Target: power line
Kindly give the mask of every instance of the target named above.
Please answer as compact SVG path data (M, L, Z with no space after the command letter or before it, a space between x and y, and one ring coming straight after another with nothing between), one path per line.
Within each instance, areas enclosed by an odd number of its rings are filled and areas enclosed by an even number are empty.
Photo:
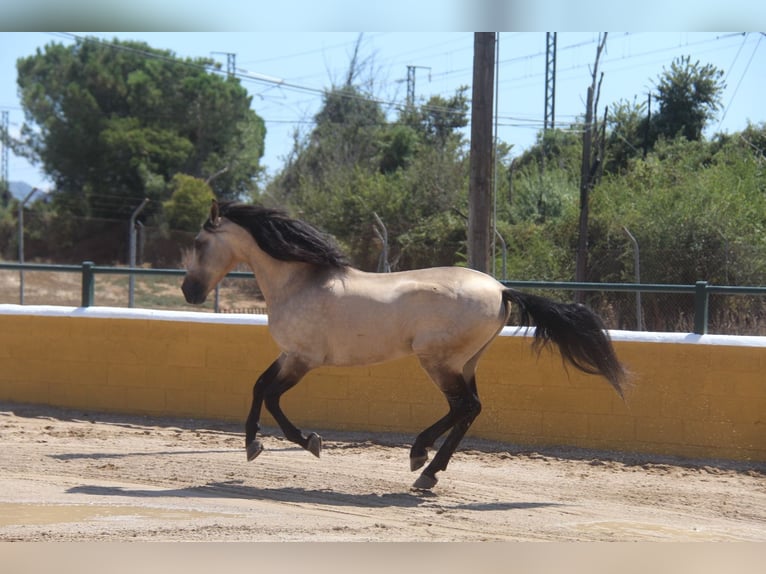
M724 79L724 83L726 83L731 72L744 46L747 41L748 37L748 33L743 33L743 40L739 47L730 67L729 68Z
M290 82L280 78L240 69L235 69L233 75L242 81L255 83L299 93L304 93L324 97L329 91L324 88L318 88ZM94 37L85 37L71 33L59 33L58 35L83 41L94 41L113 48L137 53L149 58L154 58L177 64L194 67L208 72L221 73L221 70L178 58L168 56L102 40ZM353 92L337 92L342 97L374 102L384 107L400 110L405 108L407 104L397 100L391 100ZM680 46L666 48L660 48L632 55L604 61L604 67L611 62L642 57L649 55L671 51L678 50ZM686 47L703 45L741 35L739 33L733 33L686 44ZM505 64L544 56L546 52L538 52L533 54L515 57L500 61ZM593 44L596 40L588 40L567 45L557 49L558 52L574 49ZM526 79L536 78L544 74L544 72L509 79L501 83L508 83ZM588 63L575 65L559 71L559 77L566 73L587 67ZM432 78L444 77L467 71L462 69L441 73L433 73ZM423 106L428 110L445 113L449 112L449 108L429 106Z
M605 70L611 64L621 61L634 59L657 54L677 51L682 48L680 45L671 47L659 48L631 55L618 57L609 59L605 58L602 63ZM508 78L504 83L509 84L518 81L540 78L545 75L543 71ZM733 33L722 36L719 36L715 38L692 43L684 46L697 46L716 42L733 37L738 37L742 33ZM559 78L566 75L566 72L571 72L580 70L589 66L590 62L585 62L580 64L576 64L564 69L558 71ZM540 52L531 56L512 58L502 62L507 63L524 60L529 57L534 57L543 56L545 52ZM634 65L615 68L609 68L607 71L615 72L627 70L640 65L647 65L644 63L639 63ZM582 42L577 44L573 44L557 50L559 52L567 48L579 47L593 42Z
M136 53L145 57L182 65L213 73L222 73L218 69L181 59L122 45L92 37L85 37L72 33L59 33L83 42L92 41L111 48ZM240 80L273 86L287 90L318 95L323 97L328 94L328 90L324 88L317 88L298 84L279 78L245 70L238 69L232 74ZM384 107L400 110L406 109L406 103L396 100L389 100L355 92L337 91L335 95L346 98L376 103ZM422 110L444 113L451 113L455 111L445 106L422 105Z
M242 63L245 65L260 64L281 61L304 56L311 55L316 53L343 47L347 47L355 43L356 40L349 42L344 42L328 46L324 46L320 48L309 50L278 56L267 58L253 60L249 60ZM384 33L380 33L369 35L374 38L386 34Z
M763 36L762 34L758 39L758 41L751 55L736 87L725 109L721 119L718 126L719 130L728 112L729 108L735 97L744 78L757 51Z
M309 105L317 96L324 97L331 91L325 88L319 88L280 78L236 68L233 75L242 82L265 86L266 90L254 95L271 104L292 110L299 105ZM220 74L224 73L221 69L195 62L189 59L183 60L176 56L152 52L91 37L84 37L69 32L58 36L81 41L95 41L115 49L131 51L147 57L196 68L207 72ZM681 45L661 48L625 55L604 61L604 66L621 61L634 60L653 55L693 47L713 44L742 34L732 33ZM339 91L334 95L348 98L374 102L391 110L403 110L407 104L399 100L375 97L369 94ZM501 114L498 119L502 121L501 125L505 127L519 127L531 129L543 128L544 124L538 120L527 120L515 114ZM305 119L310 112L304 110L304 118L295 120L279 119L270 120L263 118L267 123L278 124L311 125L314 121ZM501 82L517 87L524 85L524 80L536 79L543 75L542 69L541 72L508 79ZM302 102L289 101L285 95L267 94L271 90L305 94L310 97ZM513 57L500 61L505 65L515 62L526 61L543 56L544 51L531 54ZM414 52L431 50L435 47L465 40L463 35L416 51L407 51L406 56L409 60ZM558 52L572 50L593 44L596 40L587 40L559 47ZM589 64L577 64L557 72L560 79L566 79L569 73L578 71ZM461 69L431 74L433 79L450 77L466 71ZM441 106L422 106L424 111L447 113L454 110ZM289 58L312 53L320 50L311 50L288 55L283 58ZM618 67L617 71L629 69L636 66ZM260 61L272 61L281 59L281 56ZM334 46L350 45L350 43L342 43ZM174 53L168 49L167 54ZM623 37L632 35L627 33Z
M504 65L532 60L546 56L547 51L539 51L534 53L517 56L500 60L499 64ZM564 46L557 49L557 52L567 51L597 43L596 40L587 40ZM470 68L462 68L460 69L434 74L433 78L445 77L451 75L463 74L470 72ZM533 76L538 76L542 74L536 74ZM630 35L629 33L625 35Z

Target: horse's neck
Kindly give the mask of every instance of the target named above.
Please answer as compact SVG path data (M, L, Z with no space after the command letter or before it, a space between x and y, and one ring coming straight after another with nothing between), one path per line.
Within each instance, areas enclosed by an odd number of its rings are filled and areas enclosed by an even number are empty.
M256 246L249 254L247 262L255 276L266 303L269 306L289 296L302 287L309 272L309 265L304 263L280 261L270 256Z

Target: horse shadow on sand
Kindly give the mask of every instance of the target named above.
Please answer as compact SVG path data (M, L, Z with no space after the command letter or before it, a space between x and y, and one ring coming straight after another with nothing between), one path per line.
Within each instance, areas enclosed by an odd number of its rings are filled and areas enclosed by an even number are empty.
M175 489L138 489L115 486L89 485L74 486L65 492L73 494L83 494L95 496L108 496L151 499L165 497L192 498L221 498L257 500L291 503L306 503L318 505L360 507L372 508L379 507L390 507L411 508L423 506L443 507L455 510L496 511L518 510L562 506L562 504L550 502L469 502L453 504L441 504L437 492L413 490L388 493L353 493L323 489L308 489L297 487L263 488L244 484L240 479L221 482L212 482L203 485L183 487Z
M257 500L291 503L303 503L320 505L374 508L393 507L407 508L424 507L447 508L455 510L494 511L506 511L566 506L557 502L495 501L448 503L442 501L438 493L426 490L410 489L397 492L375 493L348 492L326 488L312 489L291 486L279 487L260 487L246 484L241 480L213 481L206 484L167 489L159 488L135 488L85 484L69 488L66 492L73 494L153 499L167 497L190 498L200 497ZM57 460L66 461L82 459L93 460L106 460L150 456L213 454L226 455L239 451L232 449L193 449L183 451L175 450L161 451L64 453L47 455ZM276 447L269 450L302 451L299 447Z

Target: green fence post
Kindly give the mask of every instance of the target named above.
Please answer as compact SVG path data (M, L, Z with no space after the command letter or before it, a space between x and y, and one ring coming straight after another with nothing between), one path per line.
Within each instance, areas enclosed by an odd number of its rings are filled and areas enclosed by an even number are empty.
M694 320L694 333L702 335L707 334L708 322L709 295L707 288L709 284L705 281L697 281L695 285Z
M86 261L82 263L82 288L81 307L87 307L92 306L94 302L94 289L95 277L93 269L94 263L91 261Z

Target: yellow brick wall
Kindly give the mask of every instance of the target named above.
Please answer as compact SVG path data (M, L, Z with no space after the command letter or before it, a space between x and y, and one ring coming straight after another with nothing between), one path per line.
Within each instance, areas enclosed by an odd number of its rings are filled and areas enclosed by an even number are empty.
M615 341L616 349L635 377L624 403L604 380L564 368L557 353L532 354L528 337L500 336L491 346L479 366L477 378L483 411L469 432L474 436L530 446L570 445L580 447L707 458L766 461L766 342L759 338L717 338L717 344L706 344L707 337L669 342L658 334L654 340L631 341L627 335ZM245 421L254 381L279 353L264 325L230 324L220 317L185 320L183 314L117 312L114 317L103 311L46 314L38 309L0 305L0 400L39 403L83 409ZM311 373L282 399L283 409L300 428L402 432L414 435L446 413L446 401L411 357L381 365L352 368L321 368ZM264 411L263 424L274 425L273 419Z

